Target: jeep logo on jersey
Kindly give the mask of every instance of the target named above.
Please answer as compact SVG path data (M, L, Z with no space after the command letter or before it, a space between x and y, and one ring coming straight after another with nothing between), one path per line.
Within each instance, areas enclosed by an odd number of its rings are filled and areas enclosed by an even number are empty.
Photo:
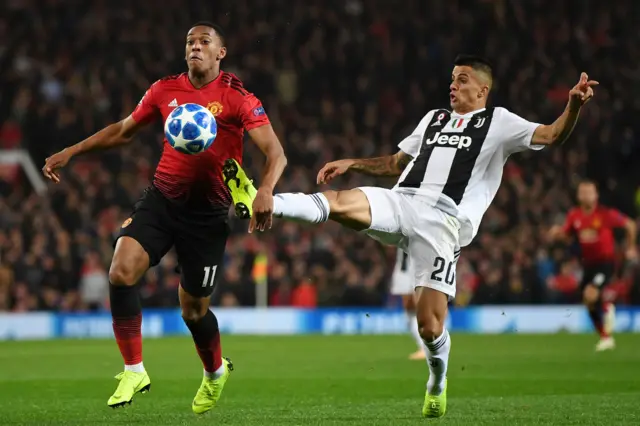
M472 138L468 136L442 134L440 132L436 132L431 139L427 139L426 142L427 145L433 145L433 144L454 146L458 149L468 148L472 142Z

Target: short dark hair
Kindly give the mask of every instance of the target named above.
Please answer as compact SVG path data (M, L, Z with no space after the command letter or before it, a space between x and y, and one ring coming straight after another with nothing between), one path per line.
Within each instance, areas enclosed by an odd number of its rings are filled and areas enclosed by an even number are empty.
M455 58L454 63L455 66L468 66L477 71L483 72L489 77L492 82L493 78L493 67L490 61L483 57L475 55L465 54L460 54Z
M191 28L193 28L199 26L203 26L211 28L214 30L223 45L226 43L226 36L222 27L212 22L208 21L199 21L192 25Z
M456 57L454 61L454 65L459 66L469 66L473 68L478 67L485 67L491 72L493 68L491 62L487 59L483 57L476 55L465 54L461 54Z

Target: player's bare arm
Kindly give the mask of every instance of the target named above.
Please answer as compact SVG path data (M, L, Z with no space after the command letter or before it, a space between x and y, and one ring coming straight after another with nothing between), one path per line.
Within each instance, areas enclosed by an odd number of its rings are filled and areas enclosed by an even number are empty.
M566 233L561 225L554 225L550 230L548 234L548 237L551 242L561 241L562 242L567 242L570 236Z
M334 178L343 174L350 170L364 174L374 176L386 176L395 177L400 176L412 159L410 155L402 151L398 151L395 155L364 159L347 159L331 162L325 165L319 172L317 178L317 183L322 184L330 182Z
M587 74L583 72L577 85L572 88L569 93L569 101L563 113L550 125L542 125L537 128L533 135L532 144L537 145L551 145L564 143L570 136L577 122L582 106L589 102L594 95L593 87L597 86L600 83L594 80L589 80Z
M637 226L635 222L631 219L627 218L625 222L624 227L626 234L626 239L625 243L627 260L634 261L638 260L638 254L636 245L637 239Z
M130 115L128 117L116 123L110 125L99 131L90 137L55 154L45 160L45 164L42 169L44 176L56 183L60 183L60 177L58 170L66 166L72 157L80 154L97 150L106 149L126 144L132 141L133 137L144 125L136 122Z
M267 124L253 129L248 132L252 140L258 147L266 157L266 161L260 185L253 203L253 213L249 227L249 232L253 232L254 228L260 231L271 228L272 224L273 204L273 191L287 164L287 160L282 146L271 125Z

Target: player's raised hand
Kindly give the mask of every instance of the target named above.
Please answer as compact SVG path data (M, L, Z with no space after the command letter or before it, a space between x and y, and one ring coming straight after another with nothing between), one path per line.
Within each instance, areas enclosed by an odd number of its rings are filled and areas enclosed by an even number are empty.
M589 80L588 75L582 71L579 82L570 90L570 102L577 106L581 106L589 102L594 95L593 87L599 85L599 82L594 80Z
M558 225L553 225L550 229L547 234L547 238L550 243L552 243L560 239L562 239L564 233L563 232L562 226Z
M336 177L346 173L353 164L353 160L347 159L327 163L319 172L317 176L317 184L323 184L328 183Z
M255 230L264 231L272 228L272 217L274 205L273 196L272 192L270 190L263 188L259 188L253 203L253 213L250 222L248 232L251 233Z
M71 158L70 152L66 149L54 154L50 157L46 158L42 171L45 177L56 183L60 183L60 176L58 170L66 166Z

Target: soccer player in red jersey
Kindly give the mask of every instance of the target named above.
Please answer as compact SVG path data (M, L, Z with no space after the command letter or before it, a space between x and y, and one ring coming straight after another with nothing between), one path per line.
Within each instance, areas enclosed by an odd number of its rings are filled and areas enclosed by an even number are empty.
M220 70L220 63L226 54L223 32L218 26L208 22L199 22L190 29L186 37L185 58L189 72L157 80L148 90L131 115L119 122L108 126L85 140L49 157L43 169L44 175L56 183L60 181L59 171L73 157L83 153L130 143L137 131L160 116L164 121L177 105L194 102L207 107L216 117L218 128L217 138L208 150L198 155L185 155L171 148L165 138L163 152L151 185L136 204L130 217L122 225L109 272L111 309L115 337L126 367L117 377L119 384L107 405L115 407L130 403L135 393L149 390L150 379L143 365L141 333L141 305L136 284L149 268L156 265L171 247L175 247L181 272L179 296L183 319L191 333L204 367L204 378L191 407L198 415L216 406L233 365L221 355L220 336L216 317L210 309L210 297L220 273L228 233L228 211L233 198L223 181L223 164L228 160L239 166L242 160L244 130L248 133L267 158L261 183L254 200L245 207L246 216L251 215L251 227L261 230L270 227L273 204L272 192L286 165L284 152L260 101L245 89L241 81L234 75Z
M569 212L563 226L558 225L552 228L550 234L552 240L561 240L568 241L572 236L576 237L580 245L583 268L582 290L583 300L593 324L600 336L600 341L596 347L598 351L607 350L615 348L615 342L611 334L614 328L615 310L613 304L603 304L602 297L602 290L609 282L614 272L615 252L615 243L613 229L623 227L626 231L626 258L633 262L637 259L636 236L636 227L633 221L615 209L605 207L598 204L598 192L595 183L588 181L584 181L579 184L577 196L579 206Z

